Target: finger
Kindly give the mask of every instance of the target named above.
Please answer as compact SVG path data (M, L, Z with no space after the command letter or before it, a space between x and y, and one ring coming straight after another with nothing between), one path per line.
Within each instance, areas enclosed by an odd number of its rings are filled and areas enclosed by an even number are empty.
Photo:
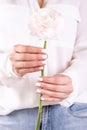
M35 91L40 94L49 96L50 97L63 99L67 98L69 95L70 94L64 93L56 92L42 89L39 88Z
M31 54L25 53L23 54L19 53L15 53L11 55L10 56L10 60L15 61L13 60L20 61L24 61L37 60L35 59L40 60L47 59L47 55L43 54Z
M26 61L28 62L22 61L19 62L19 61L12 62L12 67L15 68L31 68L35 67L44 66L46 63L45 59L44 61L28 61L30 62Z
M15 45L14 48L15 52L19 52L22 53L20 52L25 53L46 53L46 49L45 49L38 47L31 46L25 45L27 46L23 45Z
M52 102L59 102L63 100L64 99L55 98L44 95L41 97L42 102L43 101Z
M61 85L65 84L63 85L67 84L72 83L72 81L70 77L68 76L62 75L58 75L56 76L44 76L39 78L38 80L41 81L45 82L49 84L57 84L55 85L60 84L60 85L63 84Z
M65 93L69 93L73 92L73 89L72 84L64 85L55 85L42 82L37 82L36 85L38 87L46 90L58 92Z
M28 73L30 73L40 71L44 68L42 67L36 67L34 68L21 69L13 69L13 70L17 75L22 76Z

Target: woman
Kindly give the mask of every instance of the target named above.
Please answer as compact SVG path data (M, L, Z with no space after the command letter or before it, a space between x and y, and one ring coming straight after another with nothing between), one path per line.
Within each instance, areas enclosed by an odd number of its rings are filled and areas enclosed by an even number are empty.
M87 84L86 80L87 68L86 69L87 63L87 31L86 27L87 23L87 18L86 13L87 4L86 0L82 1L82 0L36 0L9 0L0 0L0 62L0 130L34 130L37 117L38 108L39 100L39 94L42 94L41 100L43 101L43 111L40 124L40 130L86 130L87 128ZM63 16L64 20L64 26L60 41L58 40L47 40L47 50L43 49L40 45L44 42L39 38L35 37L29 35L29 21L34 12L42 8L53 8L59 12ZM46 67L46 76L42 77L40 76L40 72L43 68L44 64Z

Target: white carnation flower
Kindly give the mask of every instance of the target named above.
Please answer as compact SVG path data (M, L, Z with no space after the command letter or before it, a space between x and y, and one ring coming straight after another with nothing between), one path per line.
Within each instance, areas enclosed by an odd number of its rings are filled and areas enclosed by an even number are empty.
M43 8L45 9L40 9L38 12L34 13L29 22L29 30L31 35L37 36L43 39L55 39L59 38L63 29L64 24L64 20L62 15L55 10L49 9Z

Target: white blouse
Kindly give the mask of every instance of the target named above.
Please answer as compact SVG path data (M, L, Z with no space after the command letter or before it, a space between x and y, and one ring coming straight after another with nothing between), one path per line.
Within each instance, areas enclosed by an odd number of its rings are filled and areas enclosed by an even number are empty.
M40 76L40 73L38 72L26 74L24 77L19 77L12 72L10 62L8 58L11 49L14 45L19 43L27 45L41 46L44 42L38 38L34 38L29 36L28 23L29 25L29 19L33 12L38 10L39 9L40 9L38 4L36 0L0 0L0 115L5 115L13 111L14 110L25 108L32 108L38 106L39 102L39 95L36 94L36 90L35 85L37 81L38 76ZM84 1L80 0L44 0L44 3L43 8L51 8L56 10L61 13L64 17L64 30L62 36L60 40L48 40L47 45L48 60L47 63L45 71L46 74L52 76L50 75L55 75L61 73L68 75L72 78L73 83L74 91L68 98L59 103L59 102L52 103L46 102L43 103L43 105L54 104L60 104L67 107L74 103L75 102L87 103L87 48L87 31L86 27L87 23L87 14L85 13L87 10L87 1L85 0Z

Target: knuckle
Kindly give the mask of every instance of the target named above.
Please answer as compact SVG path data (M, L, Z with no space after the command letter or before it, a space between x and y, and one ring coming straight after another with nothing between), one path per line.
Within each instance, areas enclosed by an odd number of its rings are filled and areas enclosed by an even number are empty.
M23 76L25 74L23 70L21 69L16 69L16 74L19 76Z
M69 92L72 93L73 91L73 87L71 85L69 88Z
M69 93L69 94L73 92L70 88L67 93Z
M11 55L10 54L9 58L11 61L15 58Z
M71 94L73 91L73 89L71 89L70 92Z
M16 68L15 64L16 63L12 62L11 63L12 68Z
M69 97L68 93L67 95L65 95L64 94L63 99L67 99L65 98Z
M16 69L18 68L14 69L14 72L18 74L20 74L20 69Z
M20 54L16 53L14 55L15 60L20 60Z

